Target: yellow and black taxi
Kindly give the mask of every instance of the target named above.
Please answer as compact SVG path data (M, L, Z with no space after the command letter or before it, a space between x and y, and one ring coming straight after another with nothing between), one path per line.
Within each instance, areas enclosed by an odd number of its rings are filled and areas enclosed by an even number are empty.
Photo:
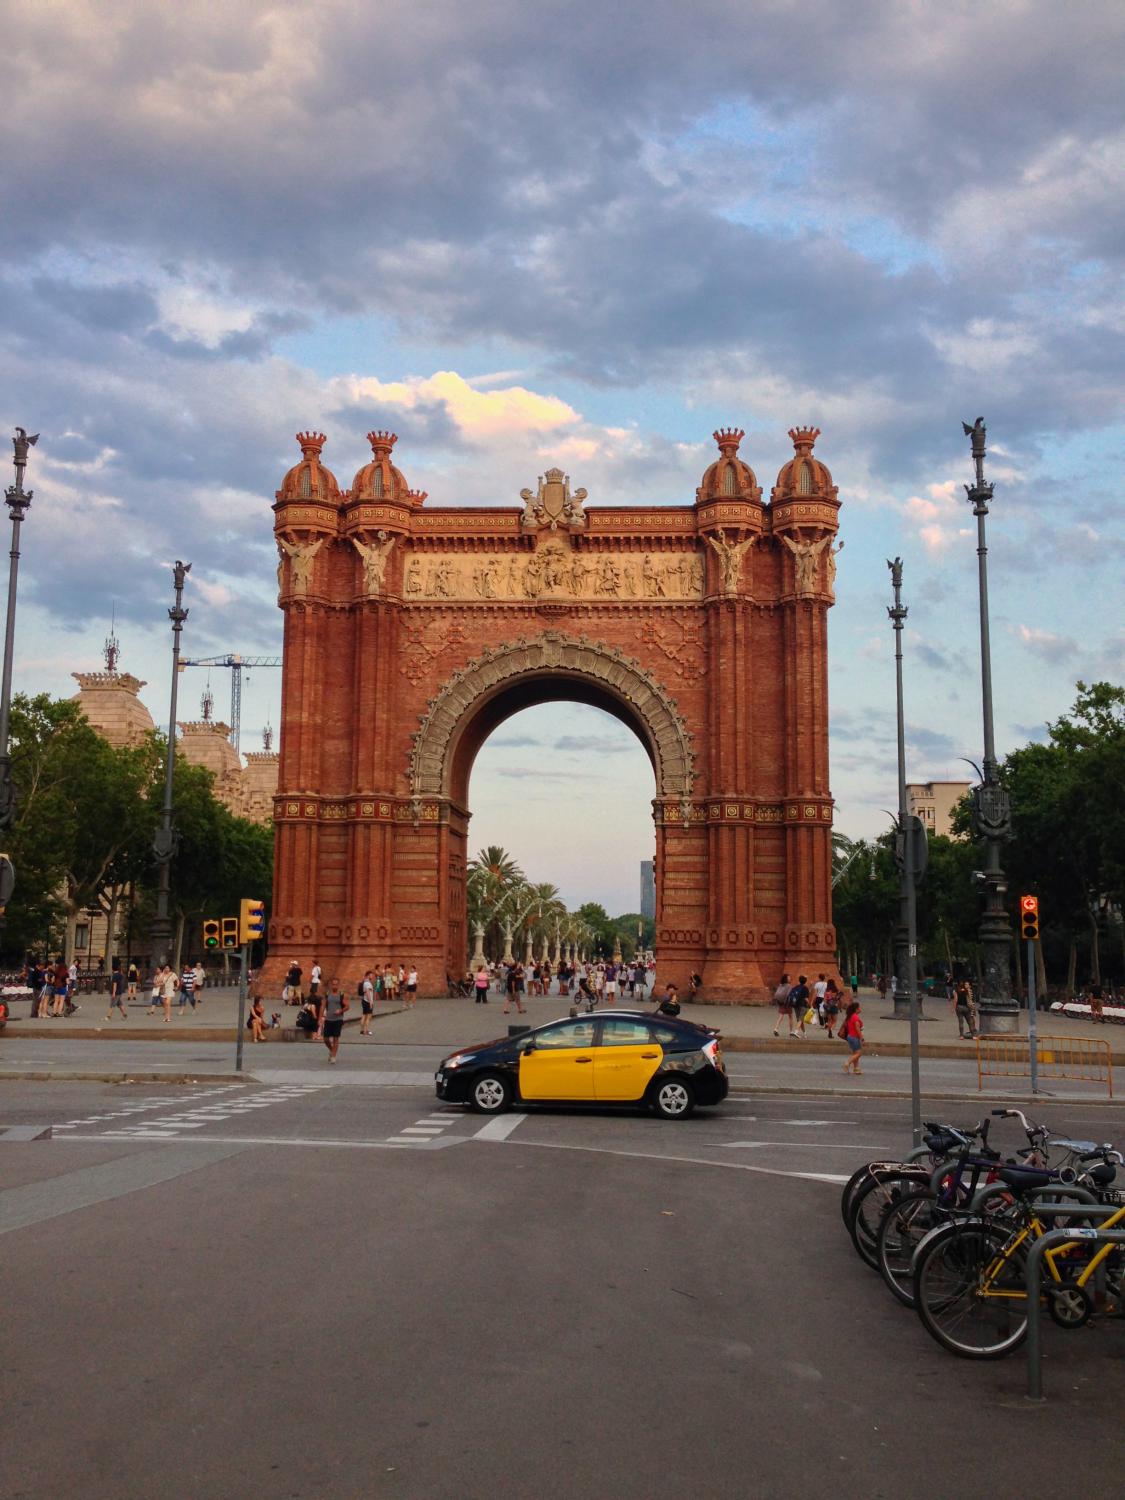
M517 1103L566 1103L646 1106L665 1119L685 1119L696 1107L717 1105L727 1096L728 1084L718 1031L686 1020L636 1011L619 1011L609 1014L584 1014L537 1027L520 1034L460 1049L443 1059L435 1074L436 1094L442 1101L466 1104L480 1113L497 1114Z

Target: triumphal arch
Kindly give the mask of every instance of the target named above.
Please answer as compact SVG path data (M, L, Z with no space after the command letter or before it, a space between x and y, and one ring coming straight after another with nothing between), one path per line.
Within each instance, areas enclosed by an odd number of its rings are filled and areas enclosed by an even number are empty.
M836 570L838 498L828 469L812 454L818 429L794 428L794 457L782 468L768 502L739 449L743 432L725 428L692 503L648 506L594 504L559 468L548 468L515 504L473 508L429 506L392 462L394 433L371 432L372 457L344 492L322 460L324 434L300 433L301 459L286 475L275 501L279 602L284 614L284 667L270 972L296 957L352 983L366 967L385 962L417 963L422 994L444 993L447 973L463 973L467 956L465 874L470 848L469 778L477 751L495 727L520 709L558 699L597 705L630 726L654 766L658 973L682 985L698 970L708 999L735 1003L764 999L782 970L827 970L833 963L826 625Z

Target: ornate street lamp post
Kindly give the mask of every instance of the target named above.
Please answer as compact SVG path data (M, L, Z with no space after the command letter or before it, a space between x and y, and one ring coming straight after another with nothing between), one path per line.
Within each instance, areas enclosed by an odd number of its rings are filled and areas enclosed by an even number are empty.
M912 1116L914 1145L920 1145L922 1133L919 1064L919 1027L920 1011L917 986L916 882L919 872L917 825L925 838L918 819L907 811L902 636L908 609L902 602L903 565L900 558L887 562L892 576L894 605L887 610L895 633L898 792L898 829L896 841L896 855L900 878L900 923L896 935L894 1012L897 1019L904 1009L910 1024Z
M999 780L994 737L985 521L994 487L983 478L987 428L980 416L971 426L963 422L964 434L970 438L975 471L975 484L964 487L977 519L977 540L984 748L982 780L973 790L973 824L976 837L984 843L983 907L979 930L983 983L978 1002L982 1031L993 1033L1018 1032L1018 1006L1012 995L1010 965L1012 932L1004 900L1008 887L1001 862L1001 844L1011 836L1011 821L1009 797Z
M176 839L172 823L173 789L177 703L181 631L189 612L182 604L184 585L191 565L177 560L173 569L175 604L168 612L172 624L173 642L170 711L165 771L164 798L161 823L154 836L153 849L158 868L156 915L151 924L150 931L156 957L161 965L167 964L171 927L169 914L170 866L175 850Z
M38 434L30 435L20 426L13 439L15 483L7 489L5 497L12 523L10 566L0 702L0 834L7 833L14 819L15 807L10 768L9 733L20 537L21 525L34 493L23 489L23 480L29 449L38 442ZM14 890L15 871L8 854L0 854L0 931L3 927L5 907Z

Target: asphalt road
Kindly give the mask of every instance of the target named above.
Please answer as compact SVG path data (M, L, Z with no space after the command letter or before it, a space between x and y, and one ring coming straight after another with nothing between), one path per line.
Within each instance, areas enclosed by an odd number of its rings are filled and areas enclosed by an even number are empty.
M1068 1334L1047 1327L1046 1407L1024 1402L1022 1360L970 1365L946 1356L854 1256L838 1219L838 1181L862 1158L902 1149L908 1130L900 1101L778 1097L736 1101L676 1125L629 1113L543 1111L486 1121L438 1103L422 1085L347 1087L338 1068L320 1079L201 1087L7 1082L0 1100L0 1256L5 1288L3 1494L15 1497L308 1497L402 1496L415 1500L674 1500L685 1495L900 1497L925 1473L939 1492L1001 1500L1048 1487L1109 1489L1125 1458L1119 1411L1124 1343L1122 1324ZM1104 1136L1120 1112L1071 1106L1067 1127ZM51 1139L19 1139L51 1126Z
M234 1072L234 1044L225 1042L84 1040L9 1037L0 1040L0 1077L19 1073L83 1071L107 1075L132 1070L154 1075L225 1074ZM802 1050L795 1042L791 1054L726 1052L725 1056L732 1083L739 1088L827 1089L866 1094L909 1092L910 1059L865 1054L863 1077L854 1080L842 1075L843 1047L839 1056ZM349 1027L334 1074L343 1081L421 1084L431 1076L438 1061L458 1044L454 1041L440 1045L380 1041L378 1030L365 1040ZM265 1081L306 1076L311 1080L327 1072L326 1052L318 1043L272 1043L244 1048L244 1069ZM977 1064L968 1056L964 1061L926 1058L921 1063L922 1094L977 1096ZM1061 1100L1104 1099L1105 1085L1065 1083L1051 1085L1053 1097ZM1028 1093L1027 1079L990 1079L986 1098L1023 1097Z

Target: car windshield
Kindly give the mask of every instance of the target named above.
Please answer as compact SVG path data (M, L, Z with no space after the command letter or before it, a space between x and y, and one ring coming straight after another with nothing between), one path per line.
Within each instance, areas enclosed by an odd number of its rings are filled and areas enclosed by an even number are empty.
M532 1034L526 1038L525 1044L531 1044L538 1048L558 1048L587 1047L593 1045L595 1021L588 1016L559 1023L547 1027Z

